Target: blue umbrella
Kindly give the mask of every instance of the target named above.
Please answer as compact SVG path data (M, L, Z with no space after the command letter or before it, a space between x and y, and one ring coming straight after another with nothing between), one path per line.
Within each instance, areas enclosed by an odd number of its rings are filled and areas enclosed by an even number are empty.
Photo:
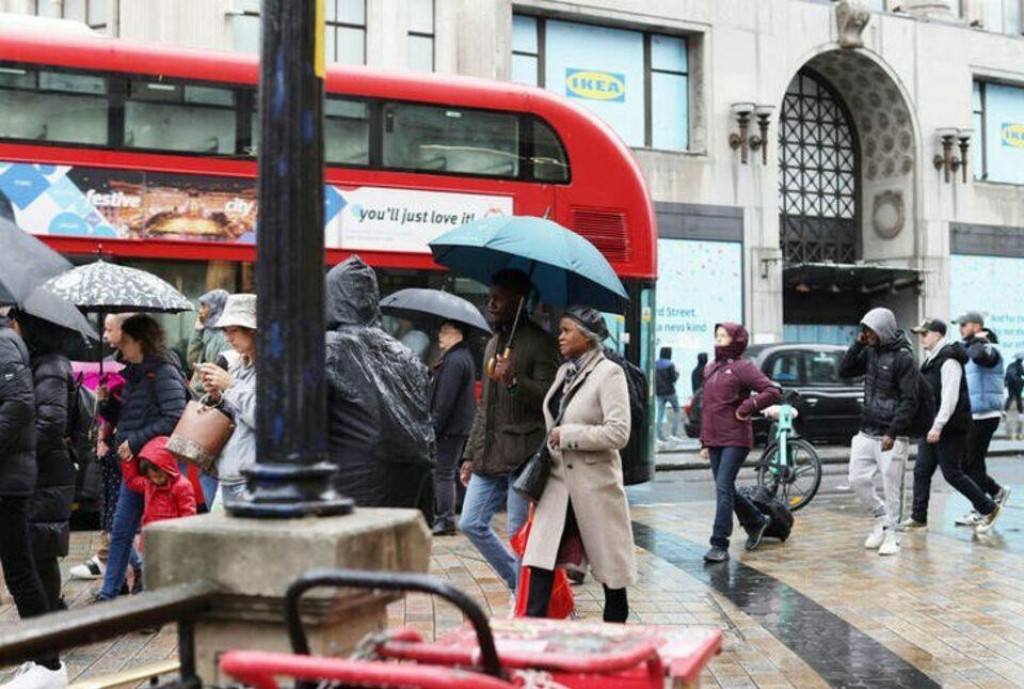
M452 230L429 243L436 262L487 285L494 273L505 268L519 269L529 275L542 300L555 306L585 304L606 312L623 313L628 294L606 258L586 239L554 222L542 218L523 216L496 216L475 221Z

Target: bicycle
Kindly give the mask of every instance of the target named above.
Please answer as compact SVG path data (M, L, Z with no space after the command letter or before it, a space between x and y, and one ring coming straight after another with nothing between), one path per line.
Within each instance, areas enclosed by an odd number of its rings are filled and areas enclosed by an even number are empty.
M781 488L781 500L793 511L799 510L811 501L820 487L822 472L821 461L813 443L794 434L794 420L798 415L798 411L792 404L794 395L787 395L782 404L767 408L763 412L765 416L776 419L774 426L774 438L765 449L756 466L757 484L769 490L774 497L778 497Z

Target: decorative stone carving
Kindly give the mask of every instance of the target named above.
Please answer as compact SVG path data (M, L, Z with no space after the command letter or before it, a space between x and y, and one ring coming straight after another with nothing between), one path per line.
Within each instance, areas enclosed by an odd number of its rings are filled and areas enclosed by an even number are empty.
M905 206L902 193L898 191L886 191L874 196L872 216L872 225L876 234L883 239L893 239L901 232L905 223Z
M846 49L864 48L863 32L871 17L870 11L858 0L841 0L835 4L840 47Z

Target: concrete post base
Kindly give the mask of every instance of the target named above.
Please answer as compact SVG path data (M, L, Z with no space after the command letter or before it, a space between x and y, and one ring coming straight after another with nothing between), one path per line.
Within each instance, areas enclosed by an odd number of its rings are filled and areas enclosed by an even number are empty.
M153 523L144 530L146 588L153 589L203 579L218 585L224 593L216 599L213 610L197 622L195 631L197 671L204 683L226 683L216 667L221 653L234 649L290 650L283 615L283 597L289 583L307 570L323 567L368 570L427 572L430 552L430 534L417 510L361 509L350 516L288 520L239 519L220 514ZM313 654L340 655L348 653L362 636L386 627L386 605L399 597L394 594L375 594L363 591L313 590L303 598L302 614Z

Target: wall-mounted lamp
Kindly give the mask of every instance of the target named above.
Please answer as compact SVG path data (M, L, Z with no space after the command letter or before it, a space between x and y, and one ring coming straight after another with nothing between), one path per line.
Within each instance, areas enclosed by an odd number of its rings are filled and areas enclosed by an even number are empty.
M730 135L729 139L730 147L734 150L739 149L741 164L747 164L749 160L749 151L762 150L762 164L767 165L768 159L767 155L769 127L774 106L768 105L756 105L751 102L734 103L731 108L733 114L736 119L739 131ZM750 132L751 116L756 116L759 133L751 136Z
M767 279L769 276L769 272L771 267L781 262L781 257L765 257L760 259L761 269L761 275L762 279Z
M942 153L935 156L934 163L936 170L942 170L945 183L950 183L952 177L958 170L962 170L962 181L966 184L968 180L968 151L973 133L973 129L940 128L937 132L942 148ZM953 149L956 144L959 149L959 156L954 155Z

